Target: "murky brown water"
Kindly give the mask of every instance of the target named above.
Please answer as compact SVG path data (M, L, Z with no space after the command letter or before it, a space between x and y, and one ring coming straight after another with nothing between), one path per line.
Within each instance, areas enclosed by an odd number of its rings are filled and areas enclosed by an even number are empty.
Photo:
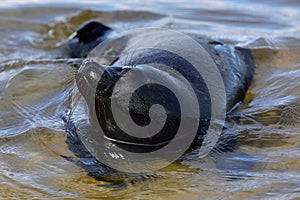
M297 0L286 1L278 0L268 4L257 1L203 1L199 3L192 1L147 1L111 2L106 0L99 3L89 1L83 4L79 1L69 1L64 5L60 3L43 4L15 1L2 1L0 15L0 158L0 199L27 198L49 198L53 199L60 198L148 199L261 199L265 198L276 199L293 199L300 198L300 34L300 4ZM256 62L256 72L255 79L244 103L235 114L241 116L240 122L235 122L232 132L238 136L238 144L236 152L227 154L217 162L210 158L200 159L192 153L178 161L152 175L140 175L140 179L124 174L98 181L92 178L81 168L60 156L75 157L65 144L66 134L63 129L64 124L59 116L64 111L69 94L67 89L74 77L75 69L69 66L64 59L54 59L56 49L63 44L65 39L73 33L81 23L90 19L97 19L120 31L143 26L160 26L207 35L229 43L251 48Z

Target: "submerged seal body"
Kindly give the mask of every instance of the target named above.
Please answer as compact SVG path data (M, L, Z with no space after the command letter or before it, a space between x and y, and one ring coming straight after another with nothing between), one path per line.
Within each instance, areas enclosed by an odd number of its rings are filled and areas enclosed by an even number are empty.
M161 49L138 49L133 52L125 52L126 47L131 45L132 39L137 36L132 35L130 39L126 38L116 38L115 41L118 55L113 58L109 58L104 62L106 66L99 66L103 72L101 79L97 84L95 99L95 111L98 118L98 122L104 131L107 139L113 142L118 146L129 151L140 153L152 152L162 147L171 140L178 124L180 124L180 110L177 109L178 103L175 99L173 94L166 89L154 84L150 84L145 88L134 92L135 97L130 103L129 111L133 121L138 125L142 126L146 126L150 123L149 112L150 107L155 104L161 104L166 110L167 115L166 124L160 132L160 134L145 138L136 137L126 134L115 122L111 108L111 103L112 93L117 81L125 74L129 71L140 67L141 72L148 69L142 66L148 66L152 63L156 63L169 66L173 69L178 71L190 80L201 106L200 110L201 116L197 133L193 144L201 144L207 130L211 115L211 101L207 87L203 79L198 75L196 71L191 70L190 63L181 57L171 52ZM226 111L229 112L239 102L243 100L253 78L254 72L254 62L250 50L225 44L200 35L187 34L203 47L214 62L218 69L222 78L225 89L227 106ZM65 48L69 49L69 57L85 57L96 46L100 43L105 40L111 29L99 23L89 22L94 24L86 24L77 32L76 36ZM75 129L70 128L71 132L67 139L67 143L69 147L78 157L85 158L93 158L78 136ZM85 76L92 73L86 73L87 68L81 67L77 73L78 79L81 83L86 84L87 88L79 88L80 93L87 99L89 81L94 78Z

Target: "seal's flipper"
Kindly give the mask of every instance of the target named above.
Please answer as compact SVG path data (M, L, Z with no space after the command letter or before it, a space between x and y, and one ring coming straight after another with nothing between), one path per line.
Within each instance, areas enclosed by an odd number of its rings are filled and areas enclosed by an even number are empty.
M77 31L77 32L74 38L78 38L79 42L88 43L95 41L98 37L103 37L107 32L111 30L112 29L98 22L94 21L90 21L81 25Z
M99 44L105 40L112 30L110 27L106 26L99 22L93 21L88 21L80 26L76 33L72 34L74 35L67 43L62 49L62 54L68 57L73 58L85 58L92 49L93 49Z

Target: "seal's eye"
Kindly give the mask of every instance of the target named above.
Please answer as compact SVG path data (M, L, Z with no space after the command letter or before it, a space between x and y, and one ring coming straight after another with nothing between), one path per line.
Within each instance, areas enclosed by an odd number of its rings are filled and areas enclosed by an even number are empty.
M98 86L96 92L96 96L99 97L100 95L104 97L109 97L112 95L112 91L114 87L116 82L128 71L131 69L129 68L128 68L120 66L110 66L106 67L101 79L98 84Z
M108 31L112 29L100 23L95 21L91 21L91 22L84 23L84 24L80 26L75 37L79 39L80 42L87 43L91 42L95 40L99 37L102 37Z

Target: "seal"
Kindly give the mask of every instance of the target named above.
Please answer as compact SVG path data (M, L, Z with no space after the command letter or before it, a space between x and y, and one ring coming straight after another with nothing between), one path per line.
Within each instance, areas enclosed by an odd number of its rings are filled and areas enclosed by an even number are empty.
M161 104L167 111L168 115L166 125L160 133L152 137L146 138L142 138L134 137L124 133L116 124L114 120L111 108L111 95L116 83L120 78L134 67L147 65L153 63L157 63L170 66L177 70L191 81L201 105L201 117L196 137L192 146L197 146L202 144L209 123L211 112L211 103L208 90L203 80L200 76L196 76L196 72L191 70L187 61L171 52L166 51L162 49L146 49L138 50L133 53L122 51L129 45L128 41L120 43L117 57L106 61L106 66L102 75L101 79L98 83L95 101L95 111L98 117L98 121L103 129L107 138L118 146L129 151L140 153L151 152L160 148L170 141L176 128L180 122L180 118L178 114L178 103L170 92L165 88L160 87L154 84L147 87L147 93L143 92L145 88L134 92L138 100L130 102L130 114L134 122L141 126L145 126L150 123L149 112L150 107L155 104ZM254 74L254 62L250 50L244 48L228 45L204 36L193 34L187 34L202 46L213 60L220 72L225 87L227 107L226 109L228 113L240 102L244 99L246 93L252 81ZM112 29L98 22L88 22L79 29L72 40L63 49L68 49L69 57L86 57L91 50L106 39L112 31ZM93 158L78 136L75 128L69 128L70 133L66 141L72 151L80 158ZM78 80L82 82L87 81L83 84L89 85L87 77L80 77L83 68L78 72ZM221 142L222 150L231 149L235 145ZM78 88L81 94L86 98L88 87L84 88ZM72 123L69 127L75 127Z

